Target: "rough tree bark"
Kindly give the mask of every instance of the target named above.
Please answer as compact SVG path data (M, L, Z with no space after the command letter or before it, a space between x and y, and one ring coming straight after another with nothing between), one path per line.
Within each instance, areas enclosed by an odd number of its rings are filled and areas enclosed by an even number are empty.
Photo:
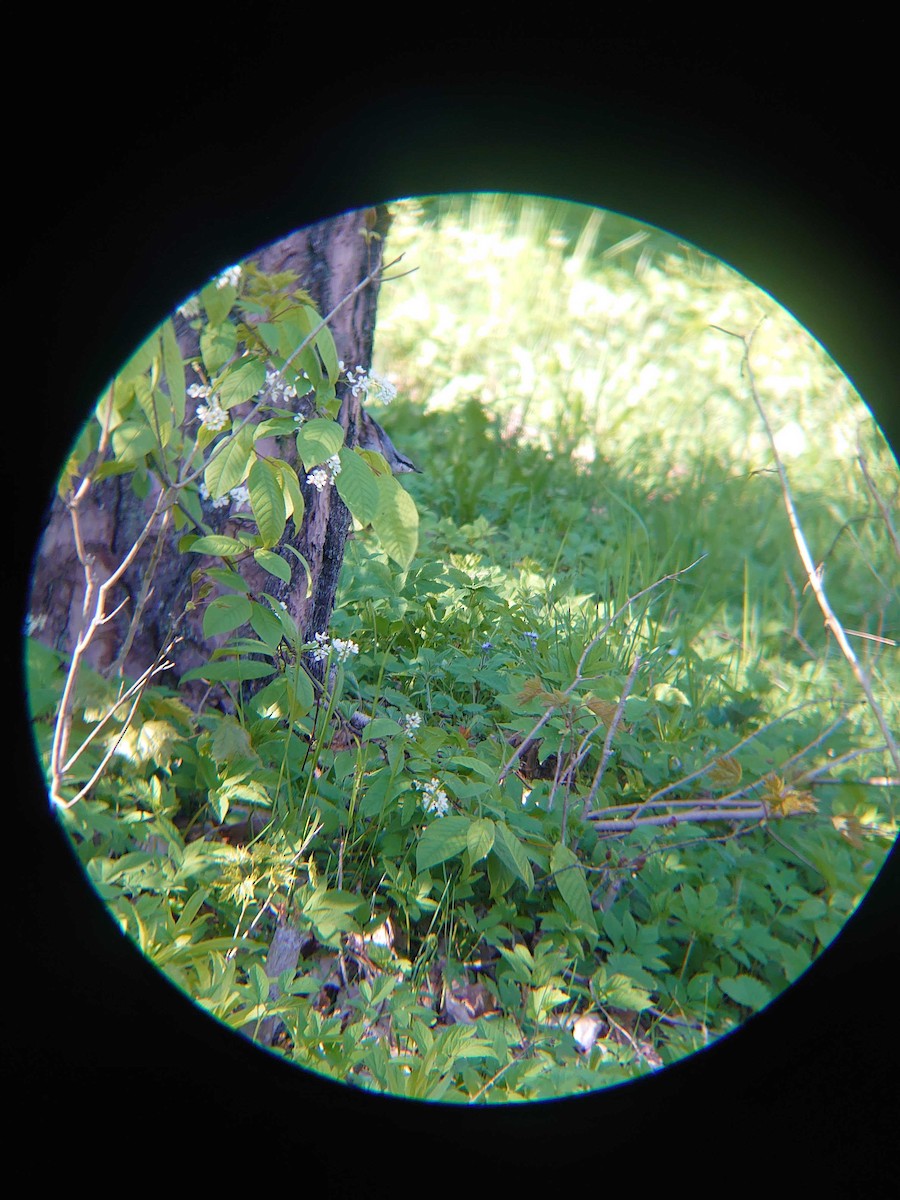
M385 207L353 211L300 230L252 256L265 273L293 270L324 316L383 262L384 240L391 219ZM306 637L327 629L333 607L350 518L334 487L319 492L308 486L300 472L307 513L299 536L289 523L282 545L288 539L309 563L313 584L309 596L302 567L280 594ZM30 608L36 635L45 643L71 654L81 628L85 573L75 550L70 513L57 497L49 508L34 563ZM137 498L126 475L98 483L81 515L85 550L94 557L101 584L124 558L146 521L155 497ZM138 676L166 645L175 619L191 596L190 574L198 565L196 557L178 553L170 526L152 578L153 591L124 664L125 675ZM377 277L338 311L330 325L339 355L349 367L371 365L379 284ZM154 549L154 533L110 600L109 610L125 600L122 612L103 629L90 648L87 663L101 671L108 670L119 652ZM175 677L208 658L198 613L178 625L182 639L173 655ZM360 402L346 387L338 392L347 445L355 445ZM179 339L183 355L196 354L196 334L179 320ZM226 519L213 511L208 522L215 529L223 527ZM265 576L264 589L272 593L275 580Z

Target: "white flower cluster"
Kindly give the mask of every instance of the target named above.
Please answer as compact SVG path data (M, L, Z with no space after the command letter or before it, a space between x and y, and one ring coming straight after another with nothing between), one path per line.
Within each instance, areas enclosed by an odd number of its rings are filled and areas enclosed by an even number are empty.
M43 629L47 621L47 613L36 614L28 613L25 619L25 636L30 637Z
M411 713L401 716L400 723L407 737L412 737L417 729L421 726L422 719L420 714L416 710Z
M190 320L200 316L201 310L198 296L192 296L177 308L177 313L187 320Z
M242 269L240 265L236 265L226 268L216 279L216 286L219 291L229 285L237 287L242 273Z
M232 489L221 496L210 501L210 494L205 481L201 481L198 490L202 501L209 501L213 508L221 508L233 502L240 503L249 501L249 491L245 485L240 485Z
M423 793L422 804L426 812L431 812L440 817L447 814L449 807L449 800L445 791L440 789L439 780L433 777L429 783L414 782L414 787Z
M397 389L391 382L374 372L368 372L359 365L354 370L346 370L346 377L354 397L359 396L362 391L368 401L377 401L385 405L389 404L397 397ZM339 367L343 371L345 366L341 360Z
M194 414L199 418L203 426L213 431L221 430L228 424L230 419L226 411L222 409L218 397L214 395L211 386L194 383L187 390L187 395L193 399L203 398L209 400L209 405L198 405Z
M342 469L338 454L326 460L326 463L316 468L306 476L306 482L321 492L325 486L333 482Z
M350 657L359 653L359 646L351 640L344 640L336 637L331 639L327 633L315 633L315 639L318 644L311 652L314 660L318 662L325 661L331 653L338 663L347 661Z
M295 399L298 394L296 388L287 382L279 371L267 368L264 388L258 394L267 398L274 403L285 402L290 399Z

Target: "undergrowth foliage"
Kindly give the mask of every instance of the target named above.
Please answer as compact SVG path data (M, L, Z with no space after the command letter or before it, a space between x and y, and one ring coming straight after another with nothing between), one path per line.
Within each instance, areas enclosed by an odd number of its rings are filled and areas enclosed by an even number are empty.
M168 321L117 376L66 464L58 488L77 519L77 495L110 472L130 474L141 495L159 491L147 537L168 520L181 532L180 552L198 557L194 595L212 648L208 662L190 673L226 701L193 705L166 680L167 646L139 680L100 674L42 644L37 613L27 643L32 711L51 796L87 875L121 928L165 975L210 1015L296 1063L358 1086L419 1099L487 1103L546 1098L609 1086L671 1063L733 1029L797 978L840 930L875 876L897 831L880 740L832 648L810 626L785 542L773 529L777 497L768 480L737 469L724 478L714 452L676 478L651 459L626 472L606 457L586 461L561 420L556 444L527 436L522 417L464 398L452 417L425 402L442 377L439 345L407 349L405 386L423 411L394 402L425 473L401 488L378 453L346 449L334 389L342 375L371 398L394 399L385 378L338 362L327 325L297 290L275 320L262 319L287 283L235 268L213 281L181 312L199 332L200 358L185 364ZM300 476L261 442L293 438L307 487L337 487L355 521L330 632L308 641L275 597L251 591L240 569L249 558L278 580L304 578L302 566L275 552L287 523L305 519ZM861 492L829 499L848 523L871 589L852 595L858 624L896 603L896 574ZM212 506L228 504L239 520L236 537L206 531ZM606 266L595 274L584 279L625 294L628 282ZM812 481L807 512L820 534L822 481ZM559 237L543 265L565 282ZM480 369L499 378L505 364L487 356ZM307 668L311 658L325 664L323 689ZM885 473L885 456L873 440L867 453ZM105 616L101 594L83 629ZM882 687L891 667L871 659ZM446 330L449 361L461 346Z

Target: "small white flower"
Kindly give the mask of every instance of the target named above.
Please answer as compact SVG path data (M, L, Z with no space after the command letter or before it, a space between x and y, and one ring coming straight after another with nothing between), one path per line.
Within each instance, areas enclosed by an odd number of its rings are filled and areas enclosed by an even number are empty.
M208 398L212 393L212 387L195 383L187 387L187 394L191 399Z
M237 287L242 271L240 264L226 268L216 279L216 287L220 290L229 285Z
M417 781L413 787L423 792L422 805L426 812L430 812L440 817L446 814L449 808L449 800L445 791L441 789L438 778L432 777L430 783L424 784Z
M28 613L25 622L25 635L29 637L43 629L47 621L47 613L36 614Z
M226 411L222 409L217 397L211 396L209 405L199 405L196 410L196 415L204 427L213 431L221 430L229 423L230 419Z
M221 508L231 503L231 497L229 493L226 493L222 496L210 501L210 494L205 481L201 481L198 489L201 500L210 502L212 507L216 509Z
M347 661L350 657L359 653L359 646L351 640L345 640L338 638L330 638L328 634L319 632L314 635L317 645L312 649L311 654L314 660L318 662L325 661L332 653L338 662Z
M328 473L323 467L318 467L307 475L306 482L317 489L320 493L331 481Z
M335 455L327 460L325 464L318 467L307 475L307 483L315 487L318 491L322 491L324 487L333 482L342 469L339 456Z
M228 494L237 503L249 502L250 498L249 491L246 485L239 485L238 487L232 488Z
M351 640L343 640L335 637L332 641L332 648L339 662L347 661L351 656L358 655L359 651L358 645Z
M412 737L417 729L421 726L422 719L420 714L416 711L401 717L400 723L407 737Z
M258 394L266 397L275 403L284 402L290 399L295 399L298 394L296 388L287 382L279 371L267 369L265 385Z
M353 396L359 396L362 391L367 399L378 401L385 405L389 404L396 398L397 390L395 386L382 376L374 372L368 372L360 366L356 366L355 371L347 371L346 375Z
M201 311L199 299L194 295L177 308L177 313L187 320L195 318L199 316Z

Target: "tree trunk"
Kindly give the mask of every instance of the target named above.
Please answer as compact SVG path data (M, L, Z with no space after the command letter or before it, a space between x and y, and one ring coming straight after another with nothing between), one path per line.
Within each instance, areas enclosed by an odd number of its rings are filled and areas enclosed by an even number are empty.
M324 317L368 275L382 264L383 240L391 220L385 207L348 213L298 231L254 255L253 260L266 274L292 269ZM319 492L306 484L303 469L299 470L307 512L298 536L290 523L281 544L290 541L308 563L313 581L309 596L302 567L295 574L300 584L279 587L271 575L247 580L284 600L306 638L329 627L350 517L333 486ZM57 497L48 512L34 564L30 613L36 637L70 655L82 630L85 569L76 552L70 512ZM109 478L94 486L80 515L84 552L92 556L99 583L109 578L143 529L157 492L142 498L135 494L130 475ZM160 535L164 539L152 577L152 591L124 663L124 673L135 678L153 662L171 636L173 626L191 597L191 574L198 565L196 557L179 553L170 522ZM107 671L116 660L153 556L159 527L149 537L107 604L108 613L124 600L122 611L99 632L85 659L96 670ZM371 365L378 290L376 278L338 311L330 324L339 355L349 368ZM209 649L200 629L201 609L178 623L181 640L173 655L175 676L207 660ZM344 386L340 415L349 447L355 444L360 401ZM179 317L177 325L182 356L197 354L196 333ZM214 531L223 527L228 519L215 510L206 518Z

